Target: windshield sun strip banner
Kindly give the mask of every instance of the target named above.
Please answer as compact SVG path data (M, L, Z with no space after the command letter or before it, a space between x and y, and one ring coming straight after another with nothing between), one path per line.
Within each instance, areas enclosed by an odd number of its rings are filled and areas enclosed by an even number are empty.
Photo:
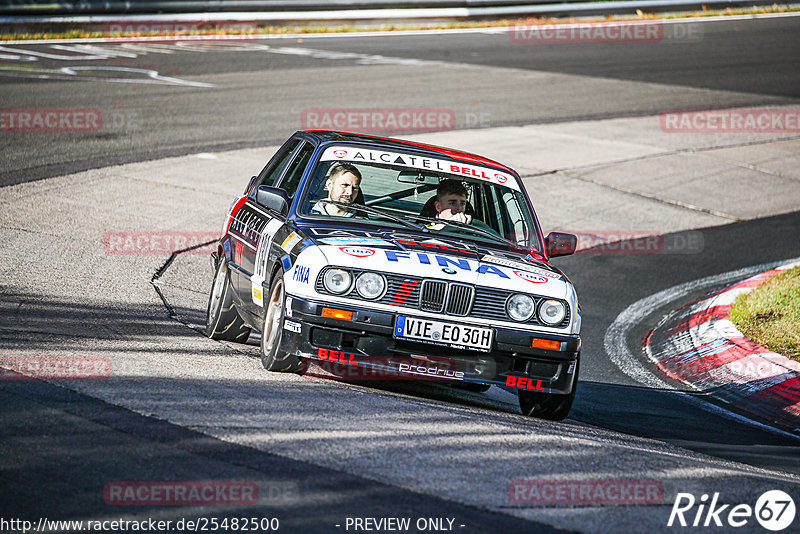
M347 146L334 146L326 148L319 161L346 161L395 165L422 170L426 170L445 173L462 177L483 180L515 190L520 192L520 187L515 177L510 174L491 168L459 162L397 152L359 148Z

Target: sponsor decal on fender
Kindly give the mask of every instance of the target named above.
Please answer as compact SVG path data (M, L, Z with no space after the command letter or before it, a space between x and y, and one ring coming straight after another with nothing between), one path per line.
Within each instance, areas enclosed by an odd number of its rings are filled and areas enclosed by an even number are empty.
M543 276L542 276L528 272L516 270L513 270L513 273L520 278L529 282L534 283L545 283L549 280Z
M295 264L294 269L293 280L302 283L309 284L309 275L310 271L309 267L302 266L299 264Z
M294 232L291 232L281 244L281 248L288 253L292 253L291 252L294 246L303 239Z
M263 300L262 289L254 284L252 284L252 298L253 302L259 306L263 307Z
M552 272L520 262L494 255L484 255L480 261L484 263L491 263L508 267L514 269L523 270L560 281L561 277L559 274Z
M339 247L339 250L348 255L359 258L363 258L371 256L375 254L375 250L370 248L358 247Z

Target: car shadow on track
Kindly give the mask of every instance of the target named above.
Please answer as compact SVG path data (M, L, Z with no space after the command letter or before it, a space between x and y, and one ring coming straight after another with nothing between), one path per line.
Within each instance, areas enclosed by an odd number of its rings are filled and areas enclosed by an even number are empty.
M253 335L248 344L215 343L204 338L199 331L197 308L184 324L169 317L160 303L120 305L119 301L83 302L16 291L9 293L0 306L0 350L3 354L111 356L116 368L153 382L164 381L154 399L175 396L176 405L181 403L179 391L172 387L169 375L161 376L157 363L161 358L176 360L186 366L212 366L207 371L212 376L216 368L225 369L225 361L236 367L243 365L249 368L258 389L289 378L263 371L255 360L258 356L258 339ZM799 473L796 459L800 454L797 441L705 411L672 391L580 380L576 402L563 431L576 423L669 442L696 451L761 467ZM461 408L491 410L503 418L511 416L517 421L525 420L519 413L515 395L498 387L479 393L426 381L343 382L333 379L307 375L308 380L322 385L334 395L341 387L443 402ZM118 394L111 383L93 385L109 396ZM130 388L129 400L145 396L140 390ZM558 427L558 423L530 421L535 427L541 423ZM305 387L295 382L294 387Z
M172 521L172 531L192 531L191 527L175 528L177 521L215 520L229 522L255 519L260 527L247 530L313 533L333 532L345 518L363 515L379 517L395 515L401 505L404 512L426 518L446 513L469 527L468 532L488 532L497 527L506 530L523 528L544 532L563 532L556 528L414 492L333 469L326 468L219 439L44 382L41 381L0 381L0 420L3 424L3 439L0 443L0 464L0 501L5 515L25 521L83 519L102 520L121 518L138 521ZM204 490L184 504L176 490L196 484ZM264 528L262 521L279 520L280 529ZM250 488L249 494L235 492L236 487ZM166 380L165 390L176 390ZM114 493L113 487L130 489Z

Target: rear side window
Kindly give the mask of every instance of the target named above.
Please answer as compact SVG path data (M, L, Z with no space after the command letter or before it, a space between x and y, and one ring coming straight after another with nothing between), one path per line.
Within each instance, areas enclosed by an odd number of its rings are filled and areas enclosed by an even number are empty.
M298 150L294 158L289 165L282 181L279 187L285 190L290 197L294 197L298 188L301 179L314 151L314 145L305 141L303 146Z
M278 151L268 163L259 175L255 184L254 191L259 185L274 186L280 176L282 171L295 149L301 141L300 139L289 139Z

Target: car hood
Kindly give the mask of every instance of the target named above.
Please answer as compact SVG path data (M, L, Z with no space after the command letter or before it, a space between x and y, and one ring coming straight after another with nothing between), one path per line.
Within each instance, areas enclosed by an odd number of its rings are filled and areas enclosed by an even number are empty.
M310 237L329 265L371 270L402 275L447 280L562 299L567 298L570 288L569 282L562 273L550 265L535 258L531 255L482 247L472 241L455 239L449 236L416 234L402 231L383 231L361 232L350 230L325 230L315 229Z

